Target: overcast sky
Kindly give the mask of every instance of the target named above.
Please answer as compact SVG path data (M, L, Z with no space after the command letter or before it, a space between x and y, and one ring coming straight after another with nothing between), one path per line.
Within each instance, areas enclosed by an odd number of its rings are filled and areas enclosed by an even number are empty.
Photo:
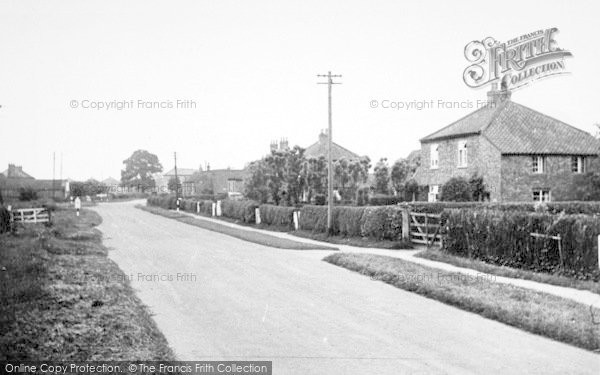
M475 101L485 99L487 88L473 89L464 84L462 74L468 63L463 54L465 44L491 36L502 42L539 29L557 27L560 31L556 38L559 46L574 53L565 63L570 74L538 81L513 93L513 100L592 133L594 122L600 122L599 34L596 30L599 1L499 1L296 1L3 1L0 8L0 171L15 162L36 178L52 178L52 153L57 152L57 178L63 154L63 177L75 179L119 177L123 161L139 148L157 154L166 171L173 167L173 151L177 151L179 167L196 168L208 161L212 168L238 168L267 154L271 140L286 137L291 144L306 147L316 141L320 130L327 127L327 91L315 75L329 71L343 75L333 94L334 141L375 161L384 156L393 161L419 147L419 139L472 111L464 108L409 110L371 108L371 101ZM133 101L133 107L120 110L81 108L95 102ZM138 108L139 101L172 102L174 108ZM195 101L196 108L176 108L178 100Z

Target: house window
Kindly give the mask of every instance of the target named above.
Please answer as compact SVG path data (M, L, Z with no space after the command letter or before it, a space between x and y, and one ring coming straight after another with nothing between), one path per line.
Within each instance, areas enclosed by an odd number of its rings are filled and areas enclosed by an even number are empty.
M533 201L536 202L547 202L551 201L551 198L550 189L534 189L533 192Z
M439 185L429 185L429 189L428 200L430 202L436 202L438 198L439 189Z
M437 169L439 166L439 154L438 150L439 146L438 144L432 144L430 150L430 167L433 169Z
M545 158L542 156L533 156L532 159L532 169L533 173L544 173L545 169Z
M467 167L467 142L465 141L460 141L458 144L458 167L461 168Z
M583 173L585 172L585 168L584 157L578 156L573 156L571 160L571 168L572 172L577 173Z

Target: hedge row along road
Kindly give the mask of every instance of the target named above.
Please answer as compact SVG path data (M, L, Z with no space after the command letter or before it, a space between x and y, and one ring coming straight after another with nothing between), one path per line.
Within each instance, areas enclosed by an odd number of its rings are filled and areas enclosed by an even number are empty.
M540 374L560 373L597 374L599 355L528 333L399 289L321 261L330 251L284 251L255 244L151 214L134 208L134 203L112 203L95 207L104 220L99 229L104 233L105 245L112 249L110 255L131 279L133 288L139 291L139 296L150 308L159 327L181 360L272 360L277 373L321 374L410 373L517 373ZM188 275L177 280L177 274Z

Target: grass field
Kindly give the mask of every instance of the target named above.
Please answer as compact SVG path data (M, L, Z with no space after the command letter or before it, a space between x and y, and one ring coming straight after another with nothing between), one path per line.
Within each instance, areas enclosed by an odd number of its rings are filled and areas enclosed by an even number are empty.
M124 273L107 256L107 249L102 245L100 232L95 227L102 221L97 213L83 209L78 219L73 209L57 209L54 214L54 226L31 225L19 228L16 235L8 234L0 235L0 346L0 360L58 360L62 361L123 360L176 360L165 339L154 323L149 312L135 295Z
M493 265L479 260L472 259L456 256L433 249L421 252L415 255L418 257L450 264L460 267L473 269L481 272L499 276L529 280L537 282L589 291L600 294L600 282L581 280L569 277L507 267Z
M442 302L527 331L593 351L600 351L600 309L592 308L570 300L526 289L498 283L487 277L477 278L455 273L449 273L394 258L376 255L349 253L336 253L325 257L325 261L348 269L387 283L399 288L425 296Z
M302 242L289 240L258 232L233 228L229 226L213 222L213 221L198 219L173 211L157 207L150 207L138 205L136 207L145 211L158 215L177 220L190 225L224 234L253 243L276 248L291 250L339 250L334 247L315 245Z

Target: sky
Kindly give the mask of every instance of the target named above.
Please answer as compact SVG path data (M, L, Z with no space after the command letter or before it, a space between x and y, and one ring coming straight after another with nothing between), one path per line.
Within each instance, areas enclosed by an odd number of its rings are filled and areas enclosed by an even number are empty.
M384 156L393 162L420 147L419 139L473 111L451 103L484 101L489 87L474 89L463 83L463 72L469 64L464 55L465 44L491 36L502 42L536 30L558 27L557 44L574 55L565 61L568 74L540 80L513 92L513 100L589 132L594 132L594 123L600 122L600 80L597 69L600 53L595 27L600 9L599 1L514 1L492 2L470 1L191 1L0 1L0 172L13 162L37 178L53 178L53 153L56 157L55 177L78 179L120 177L123 161L139 148L156 154L166 171L173 167L173 153L177 151L178 167L195 169L208 162L212 168L239 168L268 154L270 141L286 137L291 145L306 147L317 141L320 130L327 128L327 87L316 74L334 73L343 75L333 89L333 139L337 143L374 161ZM419 110L382 108L383 103L432 101L437 105Z

